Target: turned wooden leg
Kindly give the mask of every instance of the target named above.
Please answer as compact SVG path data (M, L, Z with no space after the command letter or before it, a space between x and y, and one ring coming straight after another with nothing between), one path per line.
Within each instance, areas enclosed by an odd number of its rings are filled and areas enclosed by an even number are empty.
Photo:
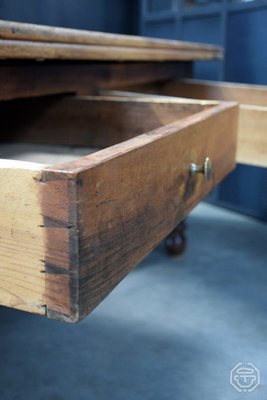
M166 237L165 242L165 246L166 250L169 255L176 256L180 255L185 251L186 247L186 237L185 233L186 229L186 225L185 220L184 220L179 223L171 233Z

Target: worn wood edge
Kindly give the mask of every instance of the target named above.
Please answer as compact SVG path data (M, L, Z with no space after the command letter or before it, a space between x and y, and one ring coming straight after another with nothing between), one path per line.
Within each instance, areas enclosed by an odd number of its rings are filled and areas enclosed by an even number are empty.
M189 79L180 79L167 82L162 84L161 89L165 94L170 93L170 95L189 97L189 98L206 99L222 101L235 101L244 105L267 106L267 86L261 85L248 84L225 82L208 81Z
M127 35L113 34L94 31L90 31L40 25L10 21L6 21L0 20L0 37L1 39L48 42L66 43L70 44L103 45L130 46L134 47L180 49L188 48L191 49L200 49L206 51L222 53L222 48L218 46L188 42L171 40L157 39L153 39L146 37L133 36Z
M149 102L170 103L185 104L183 105L190 104L196 104L201 106L210 105L215 105L219 104L219 100L199 99L193 99L185 97L178 97L156 94L151 94L136 92L127 91L121 90L103 89L99 89L99 97L116 98L126 98L133 101L145 101Z
M254 166L267 168L267 107L240 105L238 137L237 158L237 162Z
M74 96L70 98L72 101L81 100L87 101L88 100L97 102L106 101L114 102L137 103L151 103L168 104L170 103L180 105L189 105L193 104L202 106L203 105L218 105L220 101L212 100L202 100L167 96L157 95L152 95L139 93L119 91L107 90L99 90L100 94L97 96L88 96L84 95L78 96Z
M186 127L199 122L230 108L237 107L237 102L220 102L211 107L187 117L151 131L145 133L121 143L108 147L110 148L99 150L99 151L68 163L53 165L52 169L60 174L70 173L71 174L80 172L85 168L92 168L92 167L105 162L121 154L121 152L126 153L134 149L154 141L163 136L170 135L178 130L186 128Z
M48 43L44 42L16 41L11 40L0 40L0 58L5 59L28 59L43 60L48 59L71 60L128 61L147 61L151 62L156 61L174 61L179 60L183 61L196 60L208 60L221 58L220 52L215 52L211 55L209 51L203 51L199 49L185 49L173 50L157 49L147 48L149 49L119 46L105 46L69 44Z
M45 297L45 278L43 273L44 267L43 263L45 248L45 243L44 232L42 228L42 219L38 194L38 186L35 181L39 179L43 166L41 164L15 161L13 160L0 160L0 182L1 186L0 199L0 301L1 305L18 309L42 315L46 315Z
M77 216L77 200L76 196L77 188L77 182L74 175L70 176L60 175L50 167L46 167L42 172L39 184L40 184L39 199L41 206L45 236L45 254L44 258L45 274L45 291L46 315L48 318L55 319L67 322L77 322L79 318L78 298L79 294L78 278L79 276L79 254Z
M47 165L22 161L0 159L0 182L1 186L0 199L0 304L6 306L64 321L73 322L78 321L78 285L75 285L78 275L76 258L78 254L76 219L75 182L67 177L63 176L58 179L57 174L47 170Z

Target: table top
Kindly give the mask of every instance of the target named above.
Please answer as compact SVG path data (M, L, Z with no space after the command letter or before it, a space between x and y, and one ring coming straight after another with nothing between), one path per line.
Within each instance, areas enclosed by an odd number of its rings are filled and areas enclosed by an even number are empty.
M185 61L204 60L221 59L223 55L222 48L215 46L179 41L147 38L135 36L123 35L81 30L63 28L22 23L0 20L0 59L18 59L43 60L47 59L66 60L122 61Z

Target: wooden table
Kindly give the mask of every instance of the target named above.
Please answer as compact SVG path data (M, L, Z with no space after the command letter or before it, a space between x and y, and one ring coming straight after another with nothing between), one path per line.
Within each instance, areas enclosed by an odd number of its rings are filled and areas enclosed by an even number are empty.
M1 21L0 26L0 97L2 157L12 154L11 149L17 141L22 146L54 146L52 153L58 155L63 145L71 149L78 147L86 149L67 162L46 164L30 161L0 159L0 304L70 322L78 321L90 313L110 292L235 166L237 145L237 161L266 166L267 89L263 87L207 83L180 80L192 76L192 63L196 60L210 60L222 57L222 49L213 46L39 26ZM239 109L237 102L246 104ZM34 153L33 160L39 161Z

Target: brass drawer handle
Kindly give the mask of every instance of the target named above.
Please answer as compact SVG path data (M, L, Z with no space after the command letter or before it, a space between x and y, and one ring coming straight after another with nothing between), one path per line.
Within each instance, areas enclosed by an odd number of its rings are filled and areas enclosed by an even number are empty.
M209 181L211 179L212 175L212 165L211 161L209 157L206 157L203 165L199 165L194 163L191 163L190 168L190 172L191 176L195 176L197 173L201 173L204 174L204 177L206 181Z

